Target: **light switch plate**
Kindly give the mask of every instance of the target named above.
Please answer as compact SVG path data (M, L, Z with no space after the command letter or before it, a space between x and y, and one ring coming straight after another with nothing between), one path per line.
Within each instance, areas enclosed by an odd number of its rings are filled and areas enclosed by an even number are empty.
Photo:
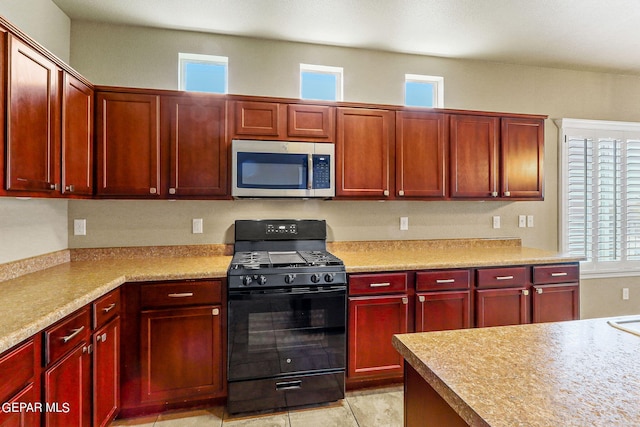
M527 227L534 227L534 216L532 215L528 215L527 218Z
M201 218L196 218L192 220L192 233L195 234L202 234L203 232L203 219Z
M405 231L409 229L409 224L408 217L400 217L400 229L401 231Z
M518 226L519 228L523 228L527 226L526 217L525 215L519 215L518 218Z
M74 235L79 236L79 235L83 236L86 235L86 219L74 219Z
M499 229L501 226L500 216L493 216L492 223L494 229Z

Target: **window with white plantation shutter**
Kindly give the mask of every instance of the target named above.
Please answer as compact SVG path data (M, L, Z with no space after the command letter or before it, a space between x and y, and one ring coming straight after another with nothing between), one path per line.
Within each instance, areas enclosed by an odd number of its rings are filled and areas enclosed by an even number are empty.
M562 250L572 255L584 257L585 261L581 269L587 275L613 276L640 273L640 123L594 121L590 120L563 119L557 123L561 131L560 236Z

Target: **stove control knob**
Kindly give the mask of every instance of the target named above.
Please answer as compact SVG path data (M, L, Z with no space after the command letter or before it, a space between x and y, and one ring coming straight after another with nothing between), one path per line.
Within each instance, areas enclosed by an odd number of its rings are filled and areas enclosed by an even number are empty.
M326 275L325 273L324 280L329 283L334 281L334 274L328 273Z
M321 279L321 275L317 273L314 274L310 277L312 278L310 278L313 283L318 283Z
M296 275L294 274L287 274L284 279L285 281L285 283L290 284L294 282Z
M267 277L263 276L265 275L260 275L257 280L259 285L265 285L267 282Z
M242 278L242 284L246 286L250 285L252 282L252 277L248 275Z

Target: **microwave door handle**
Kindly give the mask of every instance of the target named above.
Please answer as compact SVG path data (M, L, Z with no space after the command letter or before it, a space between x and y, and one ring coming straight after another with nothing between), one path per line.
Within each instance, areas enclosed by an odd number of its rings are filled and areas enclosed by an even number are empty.
M313 156L312 154L308 154L308 174L307 189L312 191L313 187Z

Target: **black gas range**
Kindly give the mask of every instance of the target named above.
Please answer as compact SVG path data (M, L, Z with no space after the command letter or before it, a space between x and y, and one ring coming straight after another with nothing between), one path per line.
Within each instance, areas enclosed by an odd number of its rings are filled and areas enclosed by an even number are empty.
M334 401L344 398L344 375L346 364L346 274L343 262L326 250L326 222L321 220L238 220L235 224L234 256L228 271L228 396L227 407L230 413L283 408Z

